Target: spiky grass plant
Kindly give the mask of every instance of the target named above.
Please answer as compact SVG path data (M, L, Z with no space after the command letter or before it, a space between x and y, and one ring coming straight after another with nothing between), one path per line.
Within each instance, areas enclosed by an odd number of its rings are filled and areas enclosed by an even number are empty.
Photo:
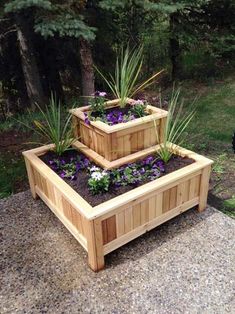
M132 97L138 92L146 88L152 84L154 80L163 70L156 73L142 83L138 85L138 80L142 66L143 62L143 48L141 45L140 47L132 50L130 50L128 46L125 50L121 48L120 56L117 56L116 63L115 72L114 76L109 73L108 77L103 74L100 70L96 68L98 72L105 81L115 97L120 99L120 106L123 107L127 104L127 99Z
M33 119L33 123L36 128L30 126L22 123L27 127L34 131L41 137L47 138L48 142L55 144L54 150L57 155L61 156L65 151L69 149L72 144L75 140L73 136L73 132L71 124L71 115L69 112L64 118L62 107L60 101L56 99L55 95L51 94L50 100L48 105L42 109L37 103L36 105L43 119L43 122Z
M171 99L169 103L168 113L163 131L163 141L164 142L160 143L160 138L156 123L156 121L154 121L157 139L160 146L157 152L158 156L166 163L168 162L174 153L176 153L174 146L177 145L182 145L185 138L185 131L188 126L195 115L196 111L196 107L192 105L188 110L184 110L184 105L183 101L179 102L180 89L175 90L177 91L173 91Z

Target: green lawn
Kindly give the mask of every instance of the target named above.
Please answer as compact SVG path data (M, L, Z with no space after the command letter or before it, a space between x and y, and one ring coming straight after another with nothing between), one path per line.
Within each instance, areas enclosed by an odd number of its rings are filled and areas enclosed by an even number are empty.
M193 134L195 144L211 144L211 142L215 142L218 144L221 142L231 144L232 140L232 135L235 130L235 79L230 79L226 80L228 81L215 83L213 86L209 86L205 89L201 91L202 95L200 97L196 102L198 105L198 112L193 123L191 125L190 130ZM194 91L193 94L200 93L200 87ZM185 92L186 88L185 86L182 91ZM191 86L191 87L193 91L193 86ZM193 97L192 93L190 96Z
M189 135L186 145L189 148L197 151L213 159L214 163L212 168L211 187L211 192L222 201L217 205L221 210L234 217L235 217L235 155L232 149L232 136L235 131L235 81L233 76L222 82L216 82L212 85L207 86L203 85L198 85L192 86L191 82L183 84L182 89L182 93L185 98L186 105L197 95L201 95L197 101L198 108L196 116L188 130Z
M23 159L22 157L12 157L5 155L0 158L0 167L1 171L0 182L0 198L3 198L17 191L21 190L22 185L23 183L25 187L24 181L27 180L26 176L26 172Z

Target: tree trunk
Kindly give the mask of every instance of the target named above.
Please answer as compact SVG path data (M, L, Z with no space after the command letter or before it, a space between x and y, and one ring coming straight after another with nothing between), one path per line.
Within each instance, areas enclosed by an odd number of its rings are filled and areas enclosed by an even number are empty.
M181 71L181 52L178 35L177 32L177 28L178 20L177 13L174 13L170 15L170 57L172 66L172 70L171 75L172 80L176 80L175 79L180 77Z
M94 77L93 60L91 46L89 42L83 39L80 39L80 59L81 63L82 83L82 95L85 96L89 96L94 93L95 89L94 84Z
M18 42L21 58L21 63L25 81L27 92L31 107L34 109L35 107L35 102L41 106L45 105L45 100L42 86L40 78L39 72L34 53L32 42L31 40L30 27L27 22L27 18L17 15L16 19L17 25L17 36Z
M49 99L51 92L54 93L61 102L64 102L64 94L61 80L60 75L60 69L59 58L58 56L61 51L59 44L54 38L49 38L46 40L43 38L36 38L37 42L35 46L38 48L41 53L41 57L38 65L40 70L41 76L43 73L43 82L42 80L44 92Z

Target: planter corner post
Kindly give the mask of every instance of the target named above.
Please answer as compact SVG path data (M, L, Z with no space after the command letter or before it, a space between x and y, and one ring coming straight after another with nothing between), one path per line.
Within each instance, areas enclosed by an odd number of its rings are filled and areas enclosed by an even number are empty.
M88 263L91 269L96 272L103 269L105 265L104 257L103 242L102 229L102 225L100 220L96 219L97 220L88 220L87 223L86 233L87 237L88 258Z
M206 167L202 170L202 172L200 182L200 189L199 200L198 211L201 212L205 210L207 205L207 199L208 195L209 183L211 169L211 165L210 165Z
M36 185L35 182L34 176L33 169L26 155L24 155L25 163L28 176L29 183L31 192L33 198L36 199L37 197L35 186Z

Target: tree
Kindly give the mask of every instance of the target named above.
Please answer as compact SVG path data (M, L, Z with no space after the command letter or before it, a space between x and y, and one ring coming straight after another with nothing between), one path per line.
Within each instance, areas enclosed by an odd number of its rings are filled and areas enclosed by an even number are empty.
M22 70L23 70L28 97L30 102L31 108L35 109L35 102L41 106L45 105L45 98L37 64L34 49L31 38L32 34L31 30L29 27L29 21L26 16L18 14L19 15L15 15L15 19L17 32L17 38L19 46L19 49L21 57Z
M33 37L35 33L40 35L45 39L52 37L59 37L74 38L78 40L82 38L87 41L93 40L95 37L95 29L89 26L84 22L84 18L80 13L85 7L86 1L69 1L64 3L60 1L38 0L15 0L11 1L4 1L1 8L2 16L11 20L12 25L15 25L19 44L19 49L21 53L21 62L28 94L31 106L36 102L40 104L44 104L45 100L40 74L33 43ZM91 84L90 88L94 90ZM84 45L83 43L82 49L84 49ZM87 45L88 49L91 46Z

